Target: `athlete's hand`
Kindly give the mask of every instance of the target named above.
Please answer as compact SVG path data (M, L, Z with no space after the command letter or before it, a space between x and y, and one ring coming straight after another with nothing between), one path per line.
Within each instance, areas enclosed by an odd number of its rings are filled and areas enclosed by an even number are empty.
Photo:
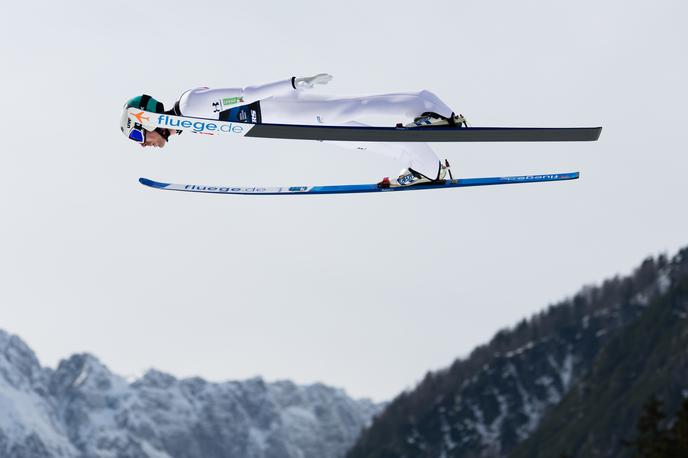
M311 77L295 77L294 82L295 88L313 88L314 85L319 84L326 84L333 79L333 76L325 73L321 73Z

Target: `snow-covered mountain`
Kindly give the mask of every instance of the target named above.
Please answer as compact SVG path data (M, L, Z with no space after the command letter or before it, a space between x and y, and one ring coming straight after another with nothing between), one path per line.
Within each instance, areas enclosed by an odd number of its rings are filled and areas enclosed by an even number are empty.
M319 384L299 386L287 381L268 383L259 378L239 382L209 383L199 378L179 379L152 369L137 381L130 382L112 373L92 355L79 354L62 361L55 370L42 367L33 352L20 338L0 330L0 458L74 457L153 458L190 457L257 457L341 457L354 442L360 431L381 408L368 400L352 400L341 390Z

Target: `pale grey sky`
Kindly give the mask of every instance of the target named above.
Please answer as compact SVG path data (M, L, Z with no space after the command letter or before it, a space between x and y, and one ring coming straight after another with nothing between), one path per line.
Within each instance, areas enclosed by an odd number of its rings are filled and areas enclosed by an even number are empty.
M118 374L139 374L151 366L179 376L198 375L215 381L256 376L307 383L317 381L345 388L351 395L387 399L491 337L494 332L577 291L581 286L630 269L649 254L674 251L688 241L685 129L687 98L685 0L411 2L398 1L296 2L229 2L11 2L0 17L3 96L0 176L5 190L0 198L0 327L24 337L47 366L74 352L92 352ZM597 144L437 144L436 151L451 161L456 176L485 176L581 170L578 182L431 192L293 198L190 195L149 190L136 183L139 176L169 181L225 185L291 185L371 182L402 168L391 160L320 143L183 135L161 151L142 150L120 135L118 121L123 101L145 91L170 105L184 89L199 86L242 86L323 71L336 77L321 93L352 94L431 89L475 125L566 126L603 125L605 129Z

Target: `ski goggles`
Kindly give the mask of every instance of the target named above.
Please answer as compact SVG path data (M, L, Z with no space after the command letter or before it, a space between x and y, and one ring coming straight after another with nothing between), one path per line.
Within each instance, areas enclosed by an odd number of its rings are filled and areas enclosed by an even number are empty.
M144 143L145 141L145 133L142 126L138 124L135 124L133 128L130 131L128 137L129 139L139 143Z

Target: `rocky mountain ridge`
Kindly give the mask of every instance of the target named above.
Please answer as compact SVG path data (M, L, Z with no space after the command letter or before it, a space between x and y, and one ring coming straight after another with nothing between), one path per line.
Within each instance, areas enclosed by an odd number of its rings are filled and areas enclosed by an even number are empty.
M211 383L199 378L179 379L152 369L138 380L130 382L112 373L96 357L81 353L62 361L56 369L43 368L30 348L17 336L0 331L0 456L18 458L67 457L71 458L116 457L128 458L217 457L341 457L355 440L360 430L380 408L369 400L352 400L343 391L320 384L299 386L287 381L268 383L259 378L239 382Z

